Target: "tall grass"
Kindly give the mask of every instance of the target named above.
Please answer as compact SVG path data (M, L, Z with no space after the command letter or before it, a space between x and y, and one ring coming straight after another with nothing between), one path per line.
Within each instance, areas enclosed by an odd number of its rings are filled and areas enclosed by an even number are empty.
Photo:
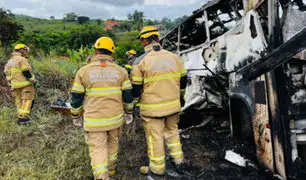
M0 109L0 140L1 144L0 151L0 179L14 180L17 179L65 179L87 179L91 176L87 145L85 145L82 130L74 127L71 125L70 120L55 113L51 112L49 108L45 106L36 106L33 112L32 119L32 123L30 127L20 127L16 125L16 116L13 107L4 107Z
M73 50L68 49L67 52L68 56L69 54L69 61L76 63L80 63L82 64L86 63L84 62L88 57L89 56L93 54L94 50L94 48L90 48L86 46L82 46L78 51L74 50Z
M48 56L50 57L46 57L42 60L39 60L34 58L30 58L30 62L33 67L33 72L38 80L39 80L40 84L46 88L52 89L56 89L67 90L69 87L69 83L74 77L77 71L80 67L82 65L66 60L64 60L59 57L54 56L56 57Z
M55 179L64 180L79 179L90 180L92 176L88 147L85 143L83 129L74 127L70 119L53 112L46 106L39 104L33 109L32 118L32 124L28 127L21 127L17 126L15 112L13 107L0 107L0 180L14 180L19 179L32 180L51 180ZM120 149L118 165L118 174L115 179L145 179L137 173L140 166L145 164L145 154L146 150L144 133L141 126L139 126L140 122L135 121L133 126L137 126L136 132L128 131L124 127L120 142Z

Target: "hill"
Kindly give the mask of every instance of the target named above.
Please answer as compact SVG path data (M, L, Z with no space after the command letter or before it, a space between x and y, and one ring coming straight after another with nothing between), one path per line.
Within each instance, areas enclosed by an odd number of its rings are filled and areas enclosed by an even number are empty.
M79 27L81 25L76 21L71 21L73 22L66 21L59 19L45 19L37 18L29 16L23 15L17 15L19 14L15 15L15 20L20 24L24 26L24 30L26 31L39 32L58 31L64 31ZM89 25L99 25L99 20L89 20ZM102 26L104 26L103 22L101 25Z

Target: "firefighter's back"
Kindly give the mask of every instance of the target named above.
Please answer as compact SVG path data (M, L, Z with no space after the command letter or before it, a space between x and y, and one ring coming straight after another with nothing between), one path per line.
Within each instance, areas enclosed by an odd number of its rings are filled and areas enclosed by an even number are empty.
M103 62L98 61L94 61L80 69L79 74L81 78L81 82L83 87L85 91L84 110L84 126L85 130L90 131L105 131L113 129L120 127L123 123L123 116L122 87L124 80L125 72L124 74L124 69L113 63L107 61Z
M29 66L28 61L26 58L22 57L20 53L15 52L12 57L5 66L5 70L4 70L8 80L10 81L12 89L16 89L24 87L31 85L31 82L28 80L26 78L23 74L22 71L27 70L32 68L30 67Z
M138 66L143 73L143 84L144 82L143 93L141 99L141 110L143 115L151 117L161 117L166 116L180 112L180 81L181 73L184 68L180 58L174 54L168 51L161 49L158 45L153 48L153 50L145 56Z

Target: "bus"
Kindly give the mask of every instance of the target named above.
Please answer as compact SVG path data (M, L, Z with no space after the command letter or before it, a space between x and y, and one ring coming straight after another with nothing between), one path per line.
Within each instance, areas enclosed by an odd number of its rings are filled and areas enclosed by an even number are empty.
M216 114L228 109L232 136L234 138L253 143L256 148L257 158L260 164L274 173L279 175L284 179L290 179L299 178L306 170L302 167L306 162L306 36L306 9L305 0L215 0L209 2L196 11L187 19L161 39L162 47L179 55L183 60L188 73L188 86L186 90L184 110L192 109L209 114Z

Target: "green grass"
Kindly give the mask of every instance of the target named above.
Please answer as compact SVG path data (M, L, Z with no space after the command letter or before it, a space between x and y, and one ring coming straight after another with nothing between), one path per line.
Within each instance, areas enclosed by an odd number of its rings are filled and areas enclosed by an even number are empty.
M56 89L67 90L69 87L70 82L74 77L81 64L77 64L68 60L63 60L62 58L54 56L48 56L50 57L46 57L41 60L35 59L37 58L30 58L30 63L33 67L33 72L40 83L40 84L46 88L52 89Z
M48 102L55 98L61 97L65 97L65 92L54 90L40 89L36 98L37 103L34 107L32 114L32 122L30 127L18 127L14 107L10 102L0 108L0 175L0 179L7 180L25 179L28 180L49 180L58 179L62 180L81 179L89 180L92 176L88 148L85 142L82 128L73 127L70 117L64 117L57 113L52 111L48 105ZM136 120L131 126L123 128L122 135L120 139L120 150L118 164L118 174L115 179L143 179L144 177L138 174L138 169L141 165L145 165L145 160L146 144L143 129L140 125L142 121Z
M32 123L30 127L19 127L16 123L17 118L13 106L3 107L0 110L0 140L1 144L0 159L0 179L48 179L70 179L69 177L76 179L86 179L91 176L87 146L84 141L82 130L71 125L71 120L51 111L47 106L41 106L42 102L39 102L40 105L34 108L32 118ZM58 92L49 92L48 94L58 94Z
M77 28L75 27L81 26L76 22L66 22L62 20L56 19L55 20L45 19L36 18L28 16L22 15L15 15L15 20L24 27L25 31L32 31L47 32L51 30L56 31L66 31L70 29ZM93 25L97 25L97 20L90 20L88 24ZM102 22L101 26L104 26L103 21Z

